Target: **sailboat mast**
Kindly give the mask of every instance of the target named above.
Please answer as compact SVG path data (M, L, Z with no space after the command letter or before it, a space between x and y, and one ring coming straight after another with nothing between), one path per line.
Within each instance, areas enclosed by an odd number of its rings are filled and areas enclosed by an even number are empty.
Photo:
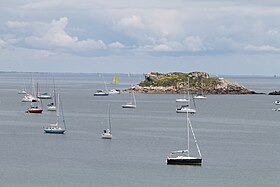
M111 124L110 111L110 104L108 104L108 116L109 128L110 132L111 130Z
M59 109L60 108L59 103L60 105L59 97L59 93L57 93L57 107L56 111L57 115L57 125L59 122L59 115L60 117L59 112L60 112Z
M55 85L54 76L53 79L53 93L54 101L54 105L57 107L59 107L56 102L57 99L56 98Z
M187 93L188 101L190 101L189 86L190 88L189 78L188 76L188 88Z
M187 149L188 151L187 152L189 158L190 147L189 140L189 115L187 110L186 118L187 132Z
M104 83L106 92L108 92L108 89L103 76L102 75L103 83Z

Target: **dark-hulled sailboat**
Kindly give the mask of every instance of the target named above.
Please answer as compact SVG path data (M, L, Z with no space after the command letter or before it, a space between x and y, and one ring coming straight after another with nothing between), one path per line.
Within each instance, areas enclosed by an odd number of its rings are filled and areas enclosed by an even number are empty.
M185 150L172 151L166 160L167 164L178 165L201 165L202 163L202 158L201 154L196 138L190 121L188 112L187 112L186 116L186 120L187 138L187 149ZM190 156L190 129L196 145L196 146L199 156Z

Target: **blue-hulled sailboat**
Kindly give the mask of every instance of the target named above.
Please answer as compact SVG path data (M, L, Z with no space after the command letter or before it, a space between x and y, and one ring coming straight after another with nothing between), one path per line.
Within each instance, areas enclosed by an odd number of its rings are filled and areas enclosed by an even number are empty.
M56 109L57 115L57 119L56 123L52 124L47 125L49 126L44 127L44 132L46 133L63 134L64 134L66 130L66 126L63 112L62 103L60 102L59 93L57 95L57 111ZM61 127L60 122L61 120L63 125ZM60 114L60 113L61 110L62 120Z

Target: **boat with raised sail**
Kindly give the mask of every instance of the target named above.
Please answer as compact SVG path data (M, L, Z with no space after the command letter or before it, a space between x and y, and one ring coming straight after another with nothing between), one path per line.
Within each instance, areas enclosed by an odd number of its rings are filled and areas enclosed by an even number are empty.
M112 83L114 84L118 84L119 82L117 74L114 74L113 80Z
M134 92L132 92L131 95L131 101L123 105L122 104L122 108L136 108L136 100Z
M64 134L66 130L66 125L65 121L64 116L62 105L62 104L59 97L59 92L57 95L57 102L56 119L56 123L47 125L48 126L44 127L44 132L47 133L60 134ZM60 124L61 122L60 122L62 119L62 125L63 123L62 127ZM61 112L62 118L61 120L60 112Z
M190 121L188 113L186 115L186 122L187 140L187 149L184 150L172 151L169 155L166 160L166 163L172 165L201 165L202 163L202 157L198 143ZM190 130L196 146L197 151L199 156L190 156Z
M108 122L109 128L108 129L104 129L101 137L104 139L112 139L111 121L110 114L110 105L108 105Z

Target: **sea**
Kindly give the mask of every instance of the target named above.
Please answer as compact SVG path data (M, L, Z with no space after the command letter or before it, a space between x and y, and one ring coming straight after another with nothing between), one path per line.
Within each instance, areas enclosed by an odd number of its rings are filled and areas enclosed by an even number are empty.
M97 89L125 89L143 80L143 75L127 74L118 74L119 84L111 84L114 74L33 73L0 72L0 186L11 187L26 187L63 186L72 187L80 186L87 187L98 186L102 187L113 186L127 187L134 186L172 187L189 186L195 187L224 186L230 187L243 186L280 186L280 112L272 110L278 108L274 103L280 96L271 96L266 93L280 89L280 77L246 76L227 76L226 79L243 85L257 92L266 94L244 95L207 95L207 100L195 100L197 113L189 117L201 151L203 162L201 166L175 165L166 165L166 159L170 152L187 148L186 123L186 115L175 113L176 108L180 106L174 100L182 95L176 94L136 94L137 109L124 109L120 106L131 100L131 94L124 93L102 97L93 96ZM31 103L20 102L23 96L17 92L24 87L31 91L32 83L38 83L40 91L52 92L55 84L56 92L59 92L67 128L66 133L62 135L56 134L44 134L43 126L56 122L56 112L46 111L46 105L52 100L43 100L42 105L44 110L42 114L36 114L24 113ZM108 105L110 105L110 116L113 137L111 140L101 139L102 130L108 128ZM190 136L190 156L198 155L193 139Z

